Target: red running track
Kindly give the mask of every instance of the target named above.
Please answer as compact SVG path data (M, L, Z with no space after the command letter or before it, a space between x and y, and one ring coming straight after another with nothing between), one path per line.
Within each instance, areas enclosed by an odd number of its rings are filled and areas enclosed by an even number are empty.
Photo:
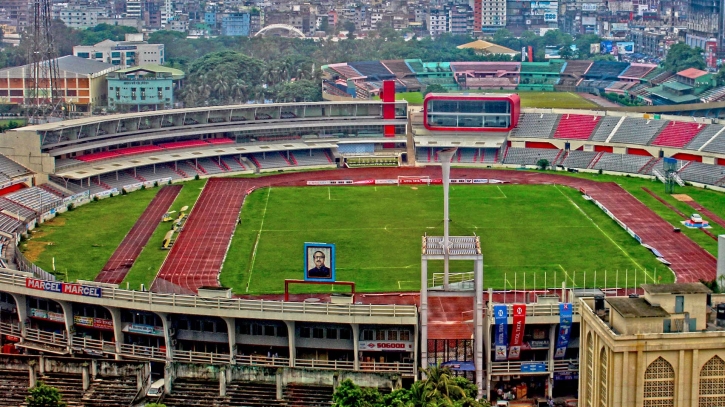
M97 276L94 281L99 282L117 284L121 283L155 230L160 222L163 216L174 201L182 188L182 185L164 186L154 198L114 252L102 270Z
M193 294L200 286L218 286L218 275L235 227L240 208L246 191L256 188L271 186L300 186L311 180L346 180L395 179L398 175L414 176L427 175L433 178L441 177L440 166L418 168L365 168L282 174L252 179L210 179L187 223L152 286L153 291ZM634 197L615 183L606 183L543 172L531 172L507 170L467 169L454 168L451 172L452 178L482 178L497 179L517 184L557 184L585 190L589 195L600 202L620 220L629 226L644 242L655 248L670 262L678 282L695 282L701 279L710 280L715 278L716 262L715 258L683 234L672 232L673 227Z
M206 184L190 215L151 287L151 291L182 294L195 294L201 286L219 286L218 278L226 253L239 218L240 211L249 181L237 178L211 178Z

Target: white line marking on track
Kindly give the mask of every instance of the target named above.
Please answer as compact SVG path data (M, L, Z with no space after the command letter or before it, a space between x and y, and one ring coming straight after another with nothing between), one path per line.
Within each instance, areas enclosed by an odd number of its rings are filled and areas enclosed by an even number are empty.
M643 267L635 260L617 243L605 232L600 228L598 224L585 213L581 208L559 189L557 185L554 185L557 190L577 209L608 239L637 267L641 270L652 279L653 277L649 275L644 267Z
M501 186L496 185L498 186L496 186L503 196L505 198L507 198L506 194L504 193L500 187Z
M331 200L331 190L329 186L328 189L328 200Z
M262 231L267 209L272 187L270 186L268 189L268 193L261 221L259 230L256 238L252 256L252 259L250 263L249 272L248 282L247 283L245 292L249 292L249 288L251 281L252 274L257 252L258 246Z

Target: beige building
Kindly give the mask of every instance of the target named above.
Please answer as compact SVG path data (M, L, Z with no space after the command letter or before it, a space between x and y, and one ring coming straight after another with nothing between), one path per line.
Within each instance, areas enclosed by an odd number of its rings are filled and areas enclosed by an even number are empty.
M639 297L584 298L580 300L581 326L579 405L587 407L706 407L725 406L725 330L710 321L707 300L710 290L700 283L682 283L678 284L642 285L645 293Z

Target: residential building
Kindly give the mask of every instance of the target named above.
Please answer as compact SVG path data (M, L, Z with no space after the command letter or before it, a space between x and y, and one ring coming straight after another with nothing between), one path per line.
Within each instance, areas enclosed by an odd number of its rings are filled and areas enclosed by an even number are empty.
M711 291L699 283L644 284L644 296L597 298L581 299L579 303L581 312L581 338L579 396L579 404L583 406L634 407L659 406L685 407L725 405L725 329L713 323L708 310L708 295Z
M448 13L441 8L436 8L429 10L428 19L428 31L431 36L436 36L442 34L448 30Z
M150 44L143 40L143 34L126 34L126 41L117 41L107 40L91 46L75 46L73 49L73 54L79 57L107 63L125 68L143 64L155 64L162 65L164 62L164 44Z
M159 110L174 107L174 92L184 77L184 72L179 70L158 65L144 65L136 67L119 70L108 74L107 78L108 88L108 106L110 110L122 112L132 111Z
M70 111L89 111L94 106L104 105L107 93L106 76L120 67L101 62L89 60L73 56L64 56L56 59L59 70L59 79L58 88L65 103L69 105ZM33 65L29 64L22 66L0 69L0 100L4 103L31 104L36 96L33 84ZM40 89L43 94L50 94L48 89Z
M246 12L242 12L238 13L226 13L222 15L221 34L227 36L250 36L250 14Z
M68 8L60 10L58 18L65 23L65 26L76 29L84 29L94 27L99 24L98 21L98 17L107 17L107 9L100 7L89 7L87 8Z
M125 17L129 18L133 18L140 19L142 14L142 7L141 0L126 0Z
M481 27L482 34L492 34L499 29L504 28L506 25L507 18L506 9L506 0L481 0L481 10L482 14Z

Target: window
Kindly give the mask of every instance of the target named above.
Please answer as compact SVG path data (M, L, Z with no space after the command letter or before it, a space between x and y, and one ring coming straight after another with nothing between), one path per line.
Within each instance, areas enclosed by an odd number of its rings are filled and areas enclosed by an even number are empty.
M702 368L700 374L699 397L699 407L717 407L725 405L725 363L719 356L713 356Z
M329 339L337 339L338 335L338 333L337 329L333 328L328 328L326 331L326 338Z
M404 330L405 331L400 331L400 336L399 340L402 341L410 341L410 331Z
M387 331L381 330L376 330L376 340L385 340L385 332Z
M351 338L351 333L350 329L345 328L341 328L339 331L339 338L345 340L350 340Z
M674 407L674 385L675 373L670 363L661 357L659 357L648 366L645 372L644 395L643 407Z
M95 52L95 57L96 59L101 58L102 60L103 56L103 53L101 52Z
M312 331L312 337L316 339L323 339L324 337L324 329L322 328L313 328Z
M280 325L282 326L278 326L276 332L278 337L287 337L288 335L287 326L285 325Z
M194 319L191 323L190 330L197 331L201 331L201 323L198 319Z
M251 333L251 328L250 324L246 323L244 323L239 326L239 333L243 335L250 335Z
M310 329L309 327L301 327L300 330L300 337L303 338L310 338L311 334Z
M398 331L394 330L389 330L387 333L387 340L392 341L397 341L398 339Z
M252 335L260 336L263 335L262 328L263 327L259 324L255 324L257 323L253 324L252 325Z
M374 336L374 331L370 330L363 330L362 335L362 340L366 341L370 341L373 340Z
M275 336L275 327L271 325L265 325L264 328L264 335L267 336Z

